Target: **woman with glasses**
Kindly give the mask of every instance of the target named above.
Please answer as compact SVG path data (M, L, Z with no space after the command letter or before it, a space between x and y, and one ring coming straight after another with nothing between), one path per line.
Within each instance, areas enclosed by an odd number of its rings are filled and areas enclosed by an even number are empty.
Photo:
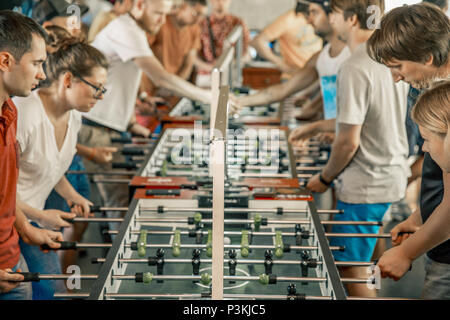
M63 175L69 167L76 152L77 138L81 125L81 112L89 112L106 91L103 86L107 78L107 61L103 54L92 46L82 43L77 38L63 39L58 50L48 55L46 65L47 85L32 92L31 96L24 98L14 98L14 102L18 108L18 123L17 138L19 146L19 164L20 170L17 190L18 198L18 205L35 225L49 229L58 229L71 226L65 219L73 218L77 215L89 216L90 212L89 207L92 203L77 192ZM20 246L31 272L50 273L62 273L58 257L55 252L44 253L37 247L27 245L21 242ZM33 299L52 299L53 293L65 291L64 281L41 281L33 284ZM63 197L72 209L72 214L57 210L44 210L44 204L53 188Z

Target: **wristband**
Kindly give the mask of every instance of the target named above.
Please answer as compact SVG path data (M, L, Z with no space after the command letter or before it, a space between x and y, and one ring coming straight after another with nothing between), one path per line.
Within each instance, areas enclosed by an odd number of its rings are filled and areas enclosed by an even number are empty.
M319 175L319 179L321 183L327 186L330 186L332 182L333 181L329 182L327 182L323 177L321 172Z

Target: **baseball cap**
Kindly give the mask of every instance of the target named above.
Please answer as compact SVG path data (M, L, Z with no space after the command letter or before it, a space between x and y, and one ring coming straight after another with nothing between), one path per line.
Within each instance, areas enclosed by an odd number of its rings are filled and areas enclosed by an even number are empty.
M298 0L296 1L301 2L306 4L315 3L321 5L327 13L330 13L332 11L331 8L331 0Z
M78 2L73 0L40 0L33 9L32 14L32 18L40 24L53 18L59 16L71 16L73 13L73 11L67 9L72 5L76 5L80 8L80 12L81 16L85 14L89 9L89 7Z

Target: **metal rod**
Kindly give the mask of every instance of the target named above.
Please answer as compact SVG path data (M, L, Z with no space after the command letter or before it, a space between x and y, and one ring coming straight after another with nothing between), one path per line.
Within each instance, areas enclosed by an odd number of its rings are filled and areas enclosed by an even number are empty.
M325 236L330 237L337 237L341 238L345 237L356 238L391 238L391 234L378 234L360 233L325 233Z
M264 209L232 208L225 209L225 213L277 213L277 209ZM123 218L110 218L97 217L93 218L74 218L73 222L122 222ZM163 213L192 212L211 212L211 209L207 208L174 208L170 209L162 208ZM116 211L127 212L129 207L99 207L94 210L95 212ZM341 224L361 224L358 222L336 221L322 221L322 224L332 224L336 225ZM322 214L339 214L343 212L340 210L318 210L317 213ZM291 209L284 209L283 213L307 213L307 210ZM141 208L140 212L157 212L159 208ZM365 222L362 224L375 225L381 225L380 222ZM309 223L309 220L299 220L299 223ZM254 222L251 220L240 220L244 223L250 223L248 221ZM158 219L162 222L168 222L168 219ZM179 218L178 221L188 221L183 218ZM139 219L153 219L151 218L136 218ZM289 223L293 223L296 221L288 222ZM205 222L206 219L201 221Z
M334 263L338 266L357 266L361 267L366 266L371 266L376 264L376 262L370 262L348 261L337 261ZM274 260L271 262L275 265L298 265L302 264L302 260ZM265 260L238 259L236 259L236 264L265 264ZM125 264L138 263L147 264L149 260L147 259L119 259L118 261ZM191 264L193 259L164 259L164 263L182 263ZM107 260L104 258L98 258L94 260L97 263L103 263ZM212 259L201 259L201 263L212 263ZM232 259L224 259L224 264L227 264ZM324 263L321 261L316 261L316 265L321 265Z
M70 278L72 279L91 280L96 280L98 277L98 275L88 274L83 275L71 274L39 274L39 279L42 280L65 280Z
M379 226L383 223L379 222L367 221L322 221L322 224L327 225L362 225ZM172 235L176 233L173 231L147 231L147 235ZM277 232L272 232L252 231L251 234L253 236L275 236ZM242 231L225 231L224 234L227 235L242 235ZM282 236L288 236L286 237L301 235L301 233L287 232L282 232ZM196 229L195 234L207 235L209 233L207 231L197 230ZM311 222L304 220L306 221L296 221L291 223L300 224L308 224ZM189 231L180 231L180 235L189 235L192 233ZM141 230L131 230L130 233L133 234L140 234ZM116 234L119 232L115 230L111 230L107 232L110 234ZM107 222L121 222L116 220L107 220ZM84 222L85 218L79 218L83 220L79 222ZM105 221L100 219L99 217L98 221ZM105 218L108 219L115 219L113 218Z
M205 244L182 244L179 246L180 248L195 249L195 248L202 249L206 249L207 245ZM292 250L316 250L319 248L316 246L295 246L291 245L290 248ZM276 249L275 245L249 245L248 249ZM148 244L144 247L149 248L165 248L172 249L173 246L170 244ZM224 245L224 248L229 249L239 249L242 247L239 245ZM329 250L342 250L346 248L339 246L331 246ZM125 248L130 248L132 244L124 244Z
M130 182L130 180L128 179L106 179L94 178L92 181L96 183L105 184L111 183L112 184L129 184Z
M67 171L66 174L69 175L129 175L133 176L137 174L137 172L135 171L116 171L118 172L110 171L103 171L93 172L84 170L82 171Z
M53 297L58 299L75 299L88 298L90 294L88 293L54 293Z
M76 246L76 248L108 248L112 247L112 244L110 243L77 243Z
M322 277L280 277L276 277L277 282L326 282L328 278ZM153 280L201 280L201 275L153 275ZM225 280L242 281L260 281L260 276L236 276L224 275L223 278ZM373 281L371 278L341 278L342 283L367 283ZM112 279L117 280L135 280L137 276L133 275L112 275Z
M96 222L100 223L105 222L122 222L123 220L123 218L74 218L74 219L70 221L77 222Z
M150 222L157 223L161 223L165 222L170 223L188 223L188 219L184 218L136 218L136 222L144 222L148 223ZM267 223L270 224L308 224L311 222L308 220L268 220ZM224 222L226 224L244 224L253 223L255 220L247 219L225 219ZM201 221L202 223L211 224L213 219L202 219Z
M188 223L188 219L182 218L136 218L136 222L140 222L151 223L149 222L160 223L164 222L171 223ZM362 225L381 226L380 222L372 221L323 221L322 224L327 225ZM311 224L310 220L267 220L267 224L289 224ZM250 224L254 223L254 220L250 219L225 219L224 222L226 224ZM343 233L342 235L338 233L329 233L325 235L337 237L348 237L353 234L347 233ZM365 234L365 237L371 237L390 238L390 235L377 234L377 236L370 234ZM207 224L212 223L212 219L202 219L201 222ZM291 236L295 236L295 233L287 233L282 235ZM264 234L260 233L259 235L275 235L268 233ZM258 235L258 231L254 233ZM234 232L229 234L235 234Z
M153 280L196 280L201 281L201 275L153 275ZM296 281L301 282L325 282L327 278L317 277L277 277L277 281L284 282ZM245 281L260 281L260 276L234 276L224 275L223 278L224 280ZM111 279L118 280L135 280L137 276L133 275L113 275ZM365 279L357 279L350 278L345 280L354 283L365 283L368 281Z
M304 166L298 166L296 167L297 171L319 171L323 169L323 167L319 166L310 167Z
M159 212L162 210L163 214L165 212L206 212L211 213L213 209L209 208L171 208L159 207L161 208L155 207L140 207L140 213L151 212ZM264 209L266 208L225 208L225 213L279 213L277 208ZM310 211L306 209L282 209L282 213L307 213ZM317 213L326 214L333 214L337 213L338 214L344 212L341 210L317 210Z

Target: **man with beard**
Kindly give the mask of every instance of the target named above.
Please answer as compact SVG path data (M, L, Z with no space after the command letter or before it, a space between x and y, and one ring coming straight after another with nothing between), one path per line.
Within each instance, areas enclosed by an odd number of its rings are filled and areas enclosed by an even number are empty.
M316 34L328 42L321 52L316 53L307 63L305 67L299 71L290 79L283 83L275 85L251 95L235 98L231 107L233 112L238 112L242 107L262 105L282 100L295 93L304 90L312 85L319 79L322 86L322 95L319 95L318 102L322 106L322 96L329 95L334 97L330 102L333 106L329 107L336 109L336 83L337 73L342 63L349 58L351 54L349 48L337 36L330 25L329 16L331 9L328 0L309 0L309 15L308 22L313 25ZM327 126L334 127L334 120L319 121L299 127L292 132L290 136L291 143L304 133L309 132L313 135L317 127ZM324 86L325 83L332 85Z
M209 103L211 99L211 92L197 87L175 75L167 72L150 49L147 38L146 33L156 34L165 22L166 16L171 10L173 4L171 0L135 0L131 11L120 16L107 25L96 37L91 44L105 54L110 65L106 87L108 90L104 97L91 112L84 114L83 126L79 136L79 143L91 147L112 145L112 138L121 136L126 131L147 137L150 135L150 130L136 123L135 116L135 103L143 70L156 86L164 88L191 99ZM105 206L112 207L128 205L128 189L127 185L107 184L99 185L99 190ZM84 161L87 171L108 171L112 170L111 164L97 164L91 161ZM124 156L114 154L113 162L124 162Z

